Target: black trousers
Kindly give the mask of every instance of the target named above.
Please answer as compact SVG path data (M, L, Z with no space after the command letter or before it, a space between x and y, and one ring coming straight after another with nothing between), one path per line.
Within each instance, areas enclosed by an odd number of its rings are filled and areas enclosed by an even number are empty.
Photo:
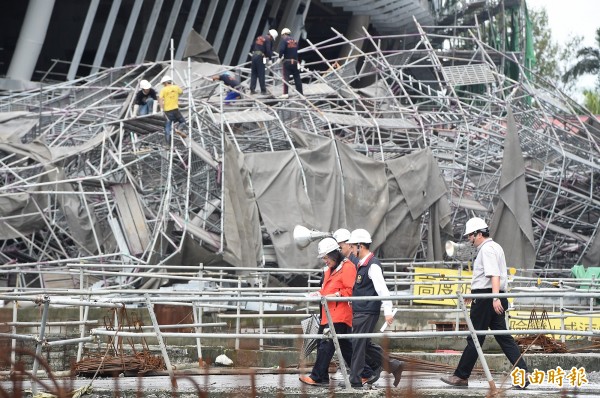
M251 68L250 90L254 91L256 87L256 83L257 77L259 82L262 94L266 93L265 70L265 65L263 59L263 55L257 54L252 55Z
M472 302L470 312L470 318L475 330L507 330L504 314L498 314L494 311L492 298L481 299L477 298ZM467 337L467 346L464 350L454 374L462 379L466 379L470 377L472 370L478 358L478 354L471 336ZM511 364L517 363L517 366L527 372L527 366L523 358L519 359L521 355L520 349L511 335L493 335ZM472 293L491 293L491 289L481 289L479 290L473 290ZM504 309L508 309L508 300L502 297L501 302ZM486 336L480 335L478 338L480 345L483 345Z
M350 381L352 385L362 384L361 377L369 377L364 371L367 364L370 369L374 370L382 366L383 360L383 349L378 345L373 343L370 338L352 339L352 349L351 372ZM374 330L380 314L357 313L353 313L353 333L370 333Z
M288 87L290 74L293 77L296 90L298 93L303 94L303 90L302 85L300 74L298 68L298 61L294 59L284 59L282 69L284 79L283 92L284 94L288 94Z
M321 340L317 348L317 355L315 363L310 376L315 382L329 382L329 377L328 368L335 351L335 346L332 339L327 339L325 340ZM343 360L348 364L351 364L352 352L352 343L350 339L339 339L340 349L342 353ZM352 328L344 323L333 323L336 334L348 334L352 333ZM322 334L326 325L320 325L318 333Z

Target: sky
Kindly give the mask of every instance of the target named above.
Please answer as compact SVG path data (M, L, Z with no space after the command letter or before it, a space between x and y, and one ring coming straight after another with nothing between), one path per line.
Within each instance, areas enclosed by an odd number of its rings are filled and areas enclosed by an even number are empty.
M538 9L545 8L547 12L549 28L552 34L552 39L557 43L563 46L567 42L569 37L576 35L583 36L583 45L595 47L595 32L600 26L600 0L526 0L528 8L533 9ZM578 85L578 89L589 88L593 88L595 81L595 77L591 76L582 77Z

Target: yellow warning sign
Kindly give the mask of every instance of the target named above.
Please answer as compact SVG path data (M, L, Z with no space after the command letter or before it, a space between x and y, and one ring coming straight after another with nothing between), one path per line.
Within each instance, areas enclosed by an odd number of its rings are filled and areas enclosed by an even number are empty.
M530 311L511 311L510 314L509 326L511 330L523 330L530 329L529 325ZM586 331L590 331L590 317L582 316L567 316L564 321L565 326L564 327L565 330ZM559 316L560 312L547 312L549 319L545 320L543 327L545 329L561 330L561 322L560 318L553 318L553 316ZM597 332L600 330L600 318L596 317L591 317L591 323L592 329ZM566 339L581 339L585 336L565 335ZM554 339L561 340L561 335L556 334L551 335ZM512 317L525 318L523 319L516 319ZM546 325L549 321L550 325Z
M413 295L456 295L459 285L463 294L470 293L470 284L472 276L472 272L468 271L452 269L428 268L423 268L417 267L415 270L415 283L413 286ZM425 299L423 300L414 300L415 303L427 304L446 305L457 306L456 299L432 300Z

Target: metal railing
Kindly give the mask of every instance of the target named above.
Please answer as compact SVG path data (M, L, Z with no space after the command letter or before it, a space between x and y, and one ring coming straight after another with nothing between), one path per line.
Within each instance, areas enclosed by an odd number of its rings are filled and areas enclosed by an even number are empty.
M0 338L12 339L13 351L18 340L35 342L37 357L44 347L78 344L77 360L81 360L84 345L105 336L135 338L156 338L171 377L174 377L163 339L171 337L196 340L198 359L202 358L202 338L233 339L238 349L240 339L259 339L259 350L264 349L263 339L282 340L334 338L336 345L338 339L369 337L392 339L504 334L530 335L549 334L560 336L564 342L565 336L600 337L600 331L593 328L593 319L600 316L600 311L594 304L600 289L597 279L577 280L554 278L545 280L553 289L543 289L537 278L513 277L513 284L535 284L535 288L514 287L511 292L492 296L512 298L518 302L528 299L543 300L544 306L558 302L560 313L548 317L561 320L561 328L499 331L475 331L470 323L463 298L490 298L492 294L462 294L463 289L469 282L461 275L454 277L444 275L444 268L434 272L394 271L400 266L407 269L419 264L414 263L384 262L385 274L392 293L388 298L396 303L406 303L399 312L438 312L439 308L417 307L415 301L456 300L456 307L445 312L453 315L456 323L454 331L391 331L380 333L324 336L316 334L271 332L264 325L265 319L286 317L292 319L306 316L316 310L317 306L332 301L350 301L381 300L383 297L306 297L307 292L317 289L311 276L320 270L247 268L235 270L245 276L227 274L220 267L151 266L162 270L161 278L213 284L210 288L187 289L183 292L175 290L90 289L85 282L86 277L96 276L111 277L133 274L139 277L143 272L123 272L127 265L73 265L61 270L47 271L80 277L80 289L20 288L4 288L0 300L32 303L42 308L37 334L17 333L18 328L33 326L31 322L18 322L18 305L13 306L13 321L4 324L11 327L12 333L0 333ZM88 319L90 308L116 308L141 307L147 310L153 324L132 332L114 324L111 330L101 327L92 327L99 322ZM48 341L46 328L64 324L49 320L49 309L57 306L80 307L80 321L69 323L80 327L80 337ZM168 325L158 325L154 311L155 304L166 304L192 307L194 323ZM272 287L267 285L271 274L306 274L308 287ZM456 294L409 294L407 289L416 285L439 286L440 284L454 286ZM225 326L225 322L202 322L206 311L217 311L220 319L235 319L235 331L217 331L207 332L204 328L217 328ZM572 315L583 316L589 320L587 330L570 330L565 327L565 319ZM259 320L258 333L244 333L241 328L241 320L249 318ZM565 299L589 300L589 307L565 305ZM424 276L429 277L443 276L447 280L424 282L415 279ZM266 303L287 309L272 313L264 310ZM190 333L172 332L167 330L185 326L195 330ZM461 319L467 320L469 331L462 331L457 328ZM514 310L528 308L527 303L510 307L507 314ZM33 374L38 370L37 359L33 359ZM576 285L589 285L589 290L576 289ZM257 306L259 310L248 310L250 302ZM18 271L5 267L8 273ZM35 272L46 272L36 266ZM406 294L400 294L400 288L405 288ZM526 318L509 315L517 320ZM482 351L479 358L485 362ZM150 266L138 266L140 270ZM19 272L28 273L20 267Z

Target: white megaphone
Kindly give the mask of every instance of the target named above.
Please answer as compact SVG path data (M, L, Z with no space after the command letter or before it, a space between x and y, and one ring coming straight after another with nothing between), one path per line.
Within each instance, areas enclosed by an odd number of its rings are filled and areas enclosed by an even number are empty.
M448 257L452 258L456 256L459 250L462 251L468 248L467 244L461 243L456 243L452 241L446 241L445 246L445 250Z
M300 249L307 247L310 243L316 240L321 239L332 236L331 232L323 232L315 230L311 230L301 225L296 225L293 232L293 237L296 244Z

